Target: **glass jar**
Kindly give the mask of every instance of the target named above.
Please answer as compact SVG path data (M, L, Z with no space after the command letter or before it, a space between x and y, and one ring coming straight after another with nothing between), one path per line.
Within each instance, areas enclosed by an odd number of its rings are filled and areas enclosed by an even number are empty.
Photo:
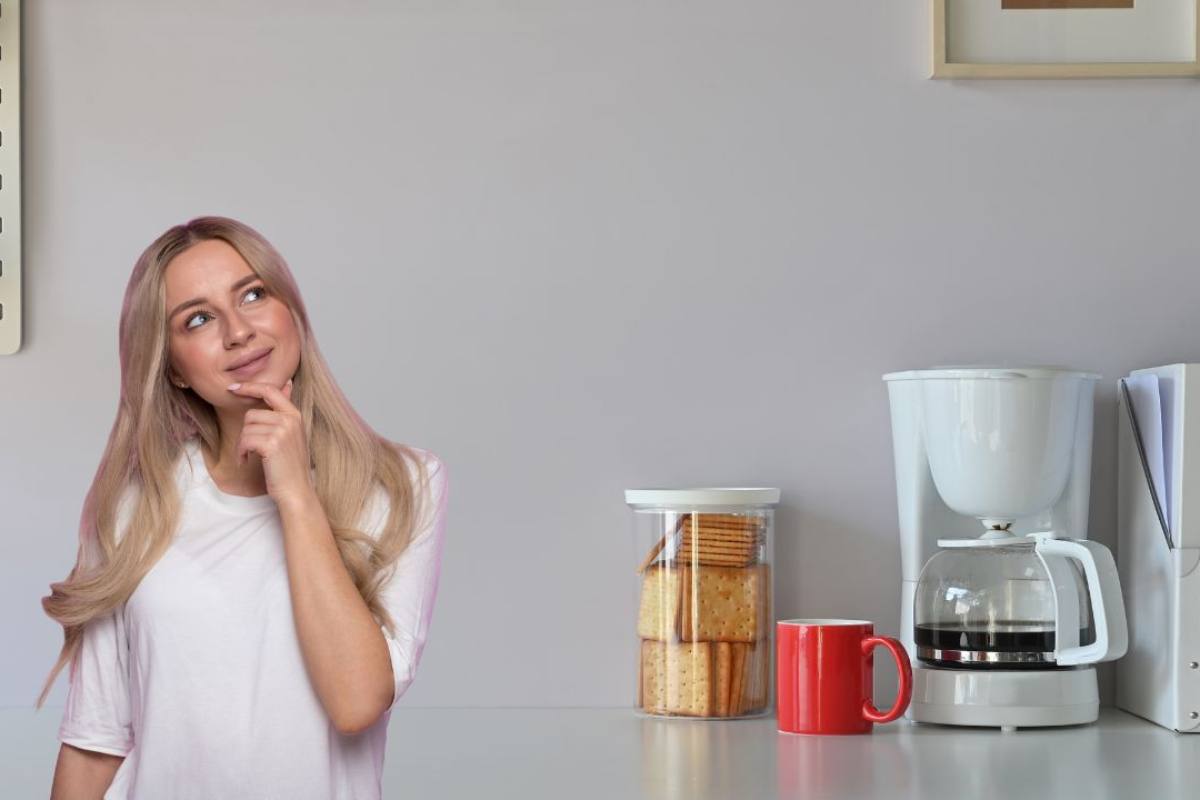
M773 615L773 516L781 491L773 488L627 489L626 502L633 509L636 564L637 693L635 710L641 715L698 718L744 718L768 715L772 709Z

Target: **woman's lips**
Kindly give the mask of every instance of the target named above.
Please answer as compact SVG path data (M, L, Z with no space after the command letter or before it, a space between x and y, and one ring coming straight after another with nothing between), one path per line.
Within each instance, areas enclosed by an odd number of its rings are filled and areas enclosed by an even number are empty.
M231 374L239 378L246 378L255 374L265 367L269 360L273 351L273 349L256 360L230 371Z

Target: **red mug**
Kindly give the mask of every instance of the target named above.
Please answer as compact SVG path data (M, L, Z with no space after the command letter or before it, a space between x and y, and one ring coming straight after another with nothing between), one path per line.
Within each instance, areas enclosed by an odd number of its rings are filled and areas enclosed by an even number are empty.
M814 734L854 734L871 732L874 723L885 723L898 719L908 707L912 691L912 675L910 663L903 645L895 638L874 635L873 623L861 620L824 619L777 620L776 635L778 731L789 733ZM899 690L893 708L881 713L873 703L873 655L875 646L883 646L891 653L899 672Z

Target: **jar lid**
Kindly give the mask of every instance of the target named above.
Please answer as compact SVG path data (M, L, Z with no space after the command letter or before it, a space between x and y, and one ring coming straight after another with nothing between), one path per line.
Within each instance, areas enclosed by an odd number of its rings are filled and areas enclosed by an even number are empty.
M668 489L659 488L647 489L626 489L625 494L626 504L636 508L690 508L698 506L774 506L780 501L780 489L760 487L714 487L710 488Z
M883 381L922 380L958 380L965 379L990 380L1039 379L1072 378L1091 380L1098 380L1102 377L1097 373L1064 367L1048 366L1015 367L993 366L948 366L930 369L912 370L888 373L883 376Z

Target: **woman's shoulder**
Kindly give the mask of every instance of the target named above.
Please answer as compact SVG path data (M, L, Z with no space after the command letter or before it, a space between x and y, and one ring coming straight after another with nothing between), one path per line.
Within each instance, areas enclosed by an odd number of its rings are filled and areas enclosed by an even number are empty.
M407 451L410 457L420 463L425 476L424 485L420 481L420 475L417 469L412 470L415 491L421 492L433 489L437 493L446 483L446 465L442 458L429 449L406 443L392 442L388 441L392 446Z
M414 469L412 463L408 463L413 489L417 496L425 498L425 506L439 507L446 493L447 483L447 471L444 460L431 450L410 444L388 441L394 447L398 446L408 453L408 459L417 458L423 468L424 480L422 480L421 471ZM386 517L391 505L391 498L385 487L377 479L368 500L369 511L368 518L378 520Z
M442 459L431 450L413 445L406 445L407 449L416 455L420 460L428 473L440 472L444 472L444 463Z

